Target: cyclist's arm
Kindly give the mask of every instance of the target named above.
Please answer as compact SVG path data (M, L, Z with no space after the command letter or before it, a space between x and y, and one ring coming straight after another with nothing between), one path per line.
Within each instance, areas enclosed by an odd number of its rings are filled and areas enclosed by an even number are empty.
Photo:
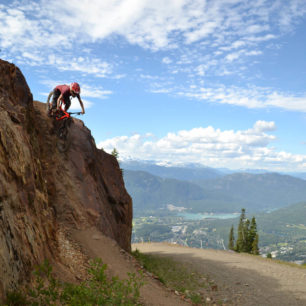
M82 114L85 114L85 111L83 103L80 97L80 95L77 96L77 97L79 101L80 105L82 109Z
M63 96L61 93L57 101L57 109L59 109L61 101L63 97Z

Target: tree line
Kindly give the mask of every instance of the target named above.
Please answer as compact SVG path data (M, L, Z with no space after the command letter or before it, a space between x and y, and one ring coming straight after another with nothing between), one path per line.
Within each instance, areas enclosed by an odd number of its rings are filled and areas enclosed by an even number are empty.
M229 249L238 252L244 252L256 255L259 255L259 246L258 248L259 237L257 231L257 226L255 216L250 220L246 218L245 210L244 207L241 211L240 219L238 227L238 232L237 239L235 242L234 230L234 226L232 225L229 235L229 243L228 245Z

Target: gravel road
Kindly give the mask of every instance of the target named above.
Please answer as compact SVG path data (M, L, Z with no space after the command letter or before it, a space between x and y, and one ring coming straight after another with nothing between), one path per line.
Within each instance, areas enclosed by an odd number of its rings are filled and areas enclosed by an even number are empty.
M202 273L217 285L210 293L212 301L221 301L225 304L262 306L267 305L279 306L282 305L290 306L299 305L306 305L306 269L301 268L279 263L274 261L247 254L239 254L234 252L205 249L197 249L162 243L145 243L143 244L134 244L132 247L144 253L149 253L164 256L169 256L178 261L190 264L190 268L196 268L198 272Z

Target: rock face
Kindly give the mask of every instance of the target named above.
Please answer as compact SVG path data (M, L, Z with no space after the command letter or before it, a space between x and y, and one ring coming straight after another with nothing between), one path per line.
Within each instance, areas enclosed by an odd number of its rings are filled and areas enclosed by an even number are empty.
M70 229L80 229L94 227L107 236L115 240L121 248L130 251L132 223L132 201L125 189L121 171L116 158L96 148L93 137L81 120L75 119L71 127L72 143L68 151L60 154L55 145L56 137L53 133L53 122L45 113L45 104L33 100L31 92L20 70L13 64L0 60L0 301L6 290L12 290L27 280L34 265L40 263L46 258L59 265L65 265L62 255L63 233L68 233Z

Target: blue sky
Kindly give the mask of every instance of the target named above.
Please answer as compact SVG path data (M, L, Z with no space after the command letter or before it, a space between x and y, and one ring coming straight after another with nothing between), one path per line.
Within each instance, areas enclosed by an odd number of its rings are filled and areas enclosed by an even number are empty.
M0 57L17 65L25 75L35 100L44 101L55 85L78 81L81 86L81 95L85 103L86 114L81 118L90 129L98 146L109 152L116 146L121 159L135 159L154 160L160 163L198 163L213 167L268 169L274 171L306 171L306 38L306 0L243 1L233 0L115 0L0 1ZM79 108L75 100L72 108Z

